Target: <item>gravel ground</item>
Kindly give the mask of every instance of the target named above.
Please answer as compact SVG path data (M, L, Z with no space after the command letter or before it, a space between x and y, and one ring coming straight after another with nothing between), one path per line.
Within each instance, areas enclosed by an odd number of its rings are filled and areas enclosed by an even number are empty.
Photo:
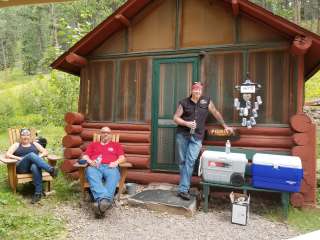
M173 240L178 239L191 240L202 239L237 240L261 240L268 239L272 240L285 239L298 235L296 231L289 229L287 225L277 222L272 222L258 215L250 213L249 223L246 227L229 223L231 214L229 209L212 209L206 214L200 211L190 218L178 215L170 215L167 213L156 212L140 208L128 207L124 201L122 205L118 204L108 211L104 219L95 219L89 203L82 204L82 206L76 205L65 205L59 206L56 210L57 216L66 219L68 234L66 239L78 239L76 240L88 239L92 240L99 239L128 239L132 240L139 239L159 239L163 240L168 239Z

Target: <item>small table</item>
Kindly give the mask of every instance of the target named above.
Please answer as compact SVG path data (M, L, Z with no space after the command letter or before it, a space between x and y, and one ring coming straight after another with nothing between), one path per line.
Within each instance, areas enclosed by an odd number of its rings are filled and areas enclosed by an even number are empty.
M204 199L205 200L204 205L204 212L208 212L208 200L210 189L210 187L217 187L235 189L243 190L243 193L247 194L247 191L255 191L266 192L281 193L281 201L283 209L283 215L286 220L288 216L289 200L290 194L289 192L274 190L258 188L255 188L251 186L246 184L242 186L239 187L231 185L218 183L201 181L200 184L203 185Z

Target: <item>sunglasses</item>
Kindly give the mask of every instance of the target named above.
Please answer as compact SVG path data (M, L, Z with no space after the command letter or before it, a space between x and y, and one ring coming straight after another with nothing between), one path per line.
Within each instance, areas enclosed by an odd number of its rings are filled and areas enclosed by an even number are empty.
M20 131L20 135L23 136L27 136L31 135L31 131L28 129L21 129Z

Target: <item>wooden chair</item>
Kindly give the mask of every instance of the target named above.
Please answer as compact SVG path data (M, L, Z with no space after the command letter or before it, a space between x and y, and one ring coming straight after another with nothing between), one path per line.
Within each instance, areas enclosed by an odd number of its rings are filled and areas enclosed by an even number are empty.
M127 162L119 164L121 177L119 182L118 185L118 194L117 198L118 202L120 200L120 196L124 189L124 186L128 171L128 168L132 167L132 163ZM77 164L73 165L79 169L79 176L80 184L83 196L85 199L85 194L88 192L89 188L89 184L86 178L85 174L85 170L88 165L89 164L83 164L75 163ZM119 134L116 134L112 135L112 141L117 142L119 142ZM100 141L100 135L98 134L94 134L93 139L94 142Z
M18 174L16 171L16 166L17 160L15 159L10 159L3 157L5 156L0 156L0 161L4 162L3 163L7 164L8 174L8 182L14 193L16 193L17 185L29 182L32 182L32 175L31 173L23 174ZM20 129L18 128L10 128L8 130L10 146L16 142L19 142L20 138ZM52 189L52 182L53 178L51 177L49 173L43 171L42 173L42 177L43 181L47 183L45 186L45 192L50 192ZM49 155L45 158L47 158L49 165L54 166L56 165L56 161L60 158L54 155ZM32 141L34 141L36 137L36 130L34 129L30 129L31 133L31 137Z

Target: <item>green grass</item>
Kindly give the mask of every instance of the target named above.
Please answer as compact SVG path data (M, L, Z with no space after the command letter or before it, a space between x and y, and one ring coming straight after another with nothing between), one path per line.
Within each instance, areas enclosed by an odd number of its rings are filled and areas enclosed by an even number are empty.
M290 207L287 221L288 225L300 232L305 233L313 231L318 230L320 229L320 210L318 209L301 209ZM282 209L280 206L276 207L274 207L278 204L275 203L275 205L268 205L265 210L261 210L263 211L262 215L271 220L276 222L283 221L284 221L282 214Z
M17 194L13 194L8 186L7 180L7 170L5 165L0 165L0 240L27 239L61 239L66 235L65 222L61 216L54 216L53 211L61 202L72 201L79 198L79 190L72 187L69 182L64 179L63 176L59 176L55 181L54 187L56 194L47 197L41 201L41 205L39 204L34 205L30 204L30 197L32 192L32 188L31 184L24 184L23 186L19 186Z
M66 235L65 222L61 217L57 217L53 215L54 208L69 201L73 202L79 200L80 196L80 190L78 186L74 186L70 181L66 180L61 173L54 181L54 188L55 194L49 196L41 200L41 205L33 205L29 203L33 192L33 187L31 183L19 185L17 194L13 194L11 190L8 186L7 177L7 170L6 166L0 164L0 240L23 239L61 239ZM40 135L45 136L48 141L48 148L55 152L57 154L61 154L61 139L64 134L62 127L53 127L47 126L45 127L40 127ZM2 131L0 134L0 145L1 149L8 149L8 140L7 131Z
M26 84L35 79L35 76L26 75L21 69L13 68L15 69L9 69L5 71L0 71L0 87L1 91L10 90L8 89L14 88L18 86L20 87L21 85Z

